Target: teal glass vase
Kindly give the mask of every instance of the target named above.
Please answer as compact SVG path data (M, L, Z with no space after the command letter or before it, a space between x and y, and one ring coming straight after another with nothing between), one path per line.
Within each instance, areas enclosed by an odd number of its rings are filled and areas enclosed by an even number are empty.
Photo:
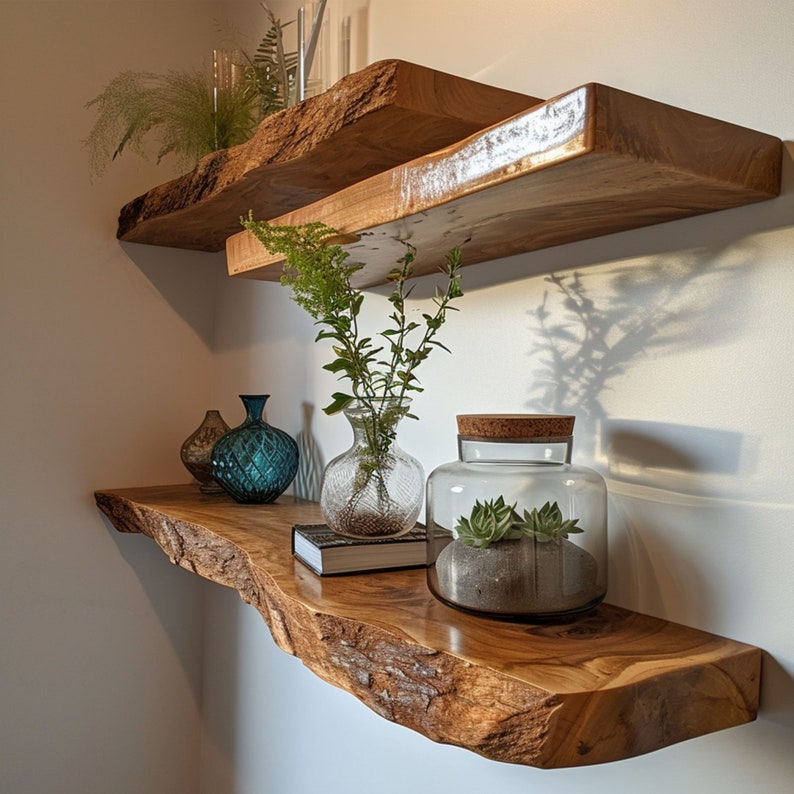
M211 458L213 477L236 502L260 504L275 501L289 486L295 477L298 468L299 456L297 444L287 433L268 424L262 417L265 405L270 395L240 395L246 411L246 417L244 422L221 437L213 448Z

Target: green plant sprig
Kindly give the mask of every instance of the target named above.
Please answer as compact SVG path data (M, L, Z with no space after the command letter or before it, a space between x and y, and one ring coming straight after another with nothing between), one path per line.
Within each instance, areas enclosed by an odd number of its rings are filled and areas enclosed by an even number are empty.
M544 543L552 542L558 545L571 534L582 533L583 529L577 526L578 519L563 520L562 514L557 502L546 502L540 509L534 508L530 511L524 510L521 516L516 509L517 503L508 506L501 495L495 499L482 502L476 500L469 517L460 517L453 528L457 538L465 545L483 549L502 540L517 540L523 537L531 538L537 542Z
M250 211L248 218L241 218L242 225L256 236L271 253L285 255L286 261L280 283L290 288L293 301L307 312L320 328L314 341L329 340L335 358L323 368L350 383L350 390L333 392L330 404L323 409L326 414L338 413L356 400L366 409L361 424L365 437L365 447L358 462L355 489L360 494L374 476L383 495L386 499L384 474L390 462L390 450L396 436L398 422L402 417L416 418L408 409L405 399L409 393L422 391L415 371L437 346L448 351L435 337L445 321L452 302L462 296L459 270L462 264L460 249L452 248L440 270L447 276L445 289L438 287L434 297L435 311L421 314L421 322L409 318L407 300L413 288L406 285L412 274L417 250L406 243L406 253L387 276L394 286L388 298L392 308L387 328L377 334L380 339L364 335L358 323L365 294L351 285L351 279L364 265L348 262L348 254L341 246L329 243L339 233L323 223L317 222L296 226L278 226L254 220ZM412 342L421 333L418 344Z
M390 393L397 385L385 375L393 372L399 384L398 398L403 398L408 391L422 392L415 371L418 366L427 359L435 346L449 352L451 351L434 337L446 320L446 312L459 310L451 302L462 296L459 270L462 265L461 249L455 246L447 254L441 270L447 277L446 289L436 286L433 301L436 307L434 314L423 312L424 332L418 345L413 348L408 348L407 341L410 334L422 327L421 323L407 318L406 301L413 290L413 285L406 289L406 281L411 277L417 249L406 243L407 251L400 261L401 267L391 270L387 277L395 286L388 299L394 309L389 317L395 328L383 330L380 335L387 340L391 358L377 362L382 368L375 379L376 390L380 385L383 377L383 388Z
M324 412L331 414L339 412L356 399L365 402L375 399L395 398L401 401L410 392L422 392L416 373L417 368L428 358L434 347L449 350L435 338L445 321L448 310L458 310L451 303L463 295L460 285L461 251L456 247L449 251L441 270L446 276L446 288L437 287L434 298L435 312L422 314L422 322L409 320L407 302L413 288L405 286L412 274L417 250L406 243L406 253L387 277L395 285L388 299L392 307L390 326L378 334L383 340L383 345L362 334L358 321L365 294L351 285L351 278L363 265L347 262L348 254L341 246L326 242L338 234L333 228L318 222L295 226L278 226L254 220L251 212L247 218L241 218L242 225L254 234L271 253L283 255L287 258L281 284L290 287L293 301L307 312L321 328L315 341L330 340L335 358L323 368L350 382L350 392L335 392ZM423 332L417 345L411 346L409 341L420 328Z

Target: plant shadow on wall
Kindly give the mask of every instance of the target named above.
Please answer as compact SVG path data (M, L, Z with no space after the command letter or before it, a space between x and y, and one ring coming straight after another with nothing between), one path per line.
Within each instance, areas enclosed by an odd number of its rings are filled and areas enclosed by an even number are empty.
M754 318L748 315L755 261L761 261L749 243L728 242L671 258L660 254L648 261L605 270L552 274L542 302L532 311L534 342L531 352L538 365L533 378L530 404L534 410L575 414L578 418L576 436L578 451L606 470L610 495L610 584L607 601L719 633L732 613L745 616L763 611L766 590L726 593L726 582L740 582L763 549L743 543L747 523L759 530L770 517L769 529L782 521L780 510L790 513L792 507L764 494L756 440L740 433L696 426L616 418L608 413L608 394L634 365L649 358L714 349L742 333ZM794 680L782 664L765 652L761 709L767 720L794 729ZM675 397L683 414L709 387L715 390L711 400L732 399L718 383L710 387L708 380L689 384L684 374L669 381L670 394L659 393L657 384L650 385L635 413L640 416ZM719 566L704 561L713 542L737 550L722 558Z
M577 272L547 276L550 287L532 314L536 342L530 352L539 364L533 375L531 404L535 410L578 415L576 435L578 452L606 468L611 482L613 516L624 526L610 540L611 558L620 561L621 576L611 583L609 600L661 615L677 610L674 619L693 624L713 620L720 604L715 603L707 581L691 559L674 544L676 511L680 506L708 507L715 521L726 509L720 497L735 495L748 444L741 434L722 430L611 417L605 404L614 384L641 360L712 348L739 334L746 323L747 292L752 254L745 244L711 248L585 274ZM662 502L672 526L654 527L654 512L642 508L649 502ZM664 404L670 399L654 385L645 405ZM671 392L686 393L690 388L683 377L670 383ZM685 593L686 604L670 604L676 597L670 587ZM649 409L639 404L636 413L641 415Z
M641 449L644 438L643 428L671 426L609 419L603 401L613 382L627 373L633 364L643 359L720 345L740 330L746 305L740 280L748 275L747 268L730 263L718 264L720 251L704 250L679 259L623 266L601 273L552 274L545 279L552 285L533 314L536 341L530 352L541 362L533 374L532 403L542 405L545 411L576 413L585 427L577 427L577 444L594 457L609 451L610 474L629 473L628 460L641 468L643 463L666 464L666 468L702 473L690 449L698 445L689 443L690 450L665 445L656 432L647 433L648 450ZM728 474L737 472L740 435L686 426L685 432L729 443L721 452L719 470ZM697 489L702 483L690 477L686 486ZM750 259L745 248L740 255L744 262ZM666 433L667 438L682 437L682 433Z

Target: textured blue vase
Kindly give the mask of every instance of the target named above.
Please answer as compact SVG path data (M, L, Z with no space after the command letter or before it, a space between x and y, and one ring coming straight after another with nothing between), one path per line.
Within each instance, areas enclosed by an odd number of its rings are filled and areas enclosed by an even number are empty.
M213 477L238 503L271 503L285 491L296 475L299 459L298 448L294 440L285 432L271 426L261 418L268 395L239 395L246 409L246 418L244 422L221 437L213 447L211 459Z

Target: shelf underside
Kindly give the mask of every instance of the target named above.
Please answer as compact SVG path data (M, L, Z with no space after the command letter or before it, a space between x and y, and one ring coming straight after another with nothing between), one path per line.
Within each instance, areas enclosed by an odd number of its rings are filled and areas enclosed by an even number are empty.
M191 173L154 188L126 205L120 213L117 237L125 241L208 251L222 251L228 237L241 230L240 219L252 209L268 218L305 205L377 173L447 145L542 101L537 99L398 60L386 60L374 64L339 81L328 91L264 119L252 139L241 145L205 156Z
M465 264L474 264L524 252L769 199L779 194L782 144L778 138L673 107L598 84L587 84L474 134L464 140L371 177L312 204L274 218L253 206L255 218L282 224L322 221L349 237L352 260L366 263L358 275L359 288L382 283L404 250L402 241L409 241L420 251L414 272L419 275L435 271L449 248L461 244ZM281 258L270 255L248 231L229 237L227 249L228 274L275 281L281 274Z
M259 609L279 647L298 658L319 677L351 693L383 717L413 729L435 741L457 745L496 760L547 768L596 764L635 756L690 738L754 720L758 706L761 654L758 648L605 604L582 617L559 624L521 624L502 622L457 612L435 600L426 589L423 569L338 577L317 577L290 555L290 526L320 520L317 505L283 498L273 505L238 505L224 495L202 495L196 486L186 485L96 492L96 502L118 531L143 533L153 538L171 561L210 580L238 590L243 600Z

